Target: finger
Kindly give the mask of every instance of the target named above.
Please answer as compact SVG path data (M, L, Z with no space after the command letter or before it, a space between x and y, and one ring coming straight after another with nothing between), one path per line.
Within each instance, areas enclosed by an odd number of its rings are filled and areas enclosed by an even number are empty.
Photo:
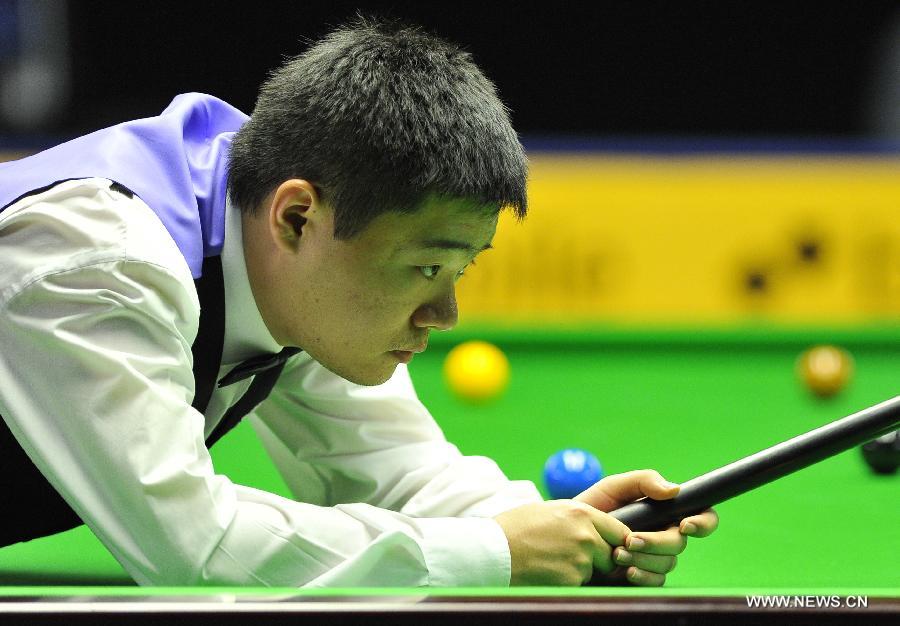
M676 567L678 557L630 552L622 548L616 548L613 554L614 564L625 567L632 566L645 571L661 574L666 574L672 571Z
M630 583L638 586L657 587L663 586L665 582L665 575L653 572L649 572L635 567L629 567L626 571L626 580Z
M679 529L682 534L700 538L708 536L717 529L719 521L718 515L712 508L700 514L683 519L680 523Z
M666 530L655 532L648 532L630 533L625 541L625 548L630 551L661 555L677 555L684 551L687 543L687 538L680 531L679 527L672 527Z
M629 472L607 476L597 483L577 496L576 500L584 502L602 511L610 511L623 505L645 496L659 500L669 499L676 496L681 486L665 480L656 470L637 470Z
M604 574L608 574L616 568L612 558L612 547L604 541L599 541L594 550L593 559L593 569Z
M590 516L591 521L598 533L605 542L611 546L621 546L625 544L626 538L631 531L624 523L590 506L582 505Z
M592 576L592 577L588 583L591 586L619 586L628 584L626 577L626 567L616 567L612 572L604 573L605 572L595 571Z

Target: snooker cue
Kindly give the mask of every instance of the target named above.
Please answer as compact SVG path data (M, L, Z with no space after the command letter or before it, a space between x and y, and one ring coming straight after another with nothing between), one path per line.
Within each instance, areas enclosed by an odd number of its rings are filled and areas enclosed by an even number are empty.
M714 505L751 490L884 434L900 428L900 395L891 399L810 431L682 483L678 495L670 500L654 500L643 498L608 513L635 531L654 531L676 524L685 516L698 513Z

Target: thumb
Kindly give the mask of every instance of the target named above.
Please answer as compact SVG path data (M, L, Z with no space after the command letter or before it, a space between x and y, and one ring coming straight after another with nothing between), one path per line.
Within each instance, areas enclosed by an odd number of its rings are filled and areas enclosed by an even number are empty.
M680 491L680 486L665 480L657 471L646 469L611 475L606 477L587 490L578 495L575 499L587 503L602 511L608 512L633 501L646 496L656 500L664 500L673 498Z

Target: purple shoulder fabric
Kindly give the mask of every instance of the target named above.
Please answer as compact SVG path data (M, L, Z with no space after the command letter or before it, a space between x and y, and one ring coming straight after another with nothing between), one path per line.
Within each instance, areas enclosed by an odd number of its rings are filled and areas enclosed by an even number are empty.
M179 94L159 116L122 123L75 139L23 159L0 164L0 207L5 207L27 193L66 179L100 177L113 180L133 191L158 215L184 256L195 278L200 276L204 257L220 254L224 238L224 219L228 149L234 134L249 118L243 113L223 101L207 94Z

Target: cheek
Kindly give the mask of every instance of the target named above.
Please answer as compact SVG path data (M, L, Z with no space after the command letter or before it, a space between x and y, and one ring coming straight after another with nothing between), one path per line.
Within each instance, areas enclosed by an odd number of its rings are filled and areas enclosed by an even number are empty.
M375 319L388 319L397 317L400 313L407 310L411 294L407 293L408 289L404 290L404 285L400 277L394 272L383 271L379 273L368 268L364 275L347 282L346 298L347 306L355 310L360 316Z
M381 295L368 292L360 292L356 298L352 298L348 303L350 310L359 322L361 332L378 333L387 329L393 330L397 325L397 321L405 311L399 303Z
M388 337L393 340L406 337L415 307L409 297L376 290L363 290L356 293L356 298L351 298L348 302L348 307L352 307L356 325L362 337L370 336L374 339Z
M385 336L394 339L405 331L414 310L416 294L409 287L408 278L397 271L377 271L371 266L354 267L332 267L331 271L318 272L315 278L316 286L307 292L319 318L316 324L319 328L330 327L331 331L339 337L338 341L346 346L368 343L367 338L371 338L372 342L382 343Z

